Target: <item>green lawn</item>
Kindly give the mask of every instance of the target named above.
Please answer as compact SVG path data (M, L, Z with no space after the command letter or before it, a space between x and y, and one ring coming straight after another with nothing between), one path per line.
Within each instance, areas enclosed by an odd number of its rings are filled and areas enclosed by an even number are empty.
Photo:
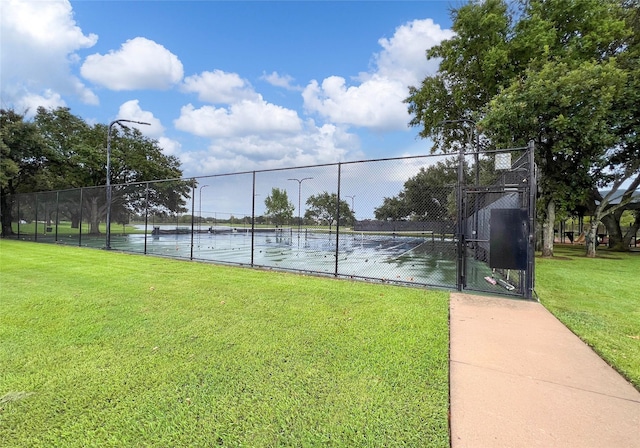
M568 327L588 344L605 360L632 382L636 388L640 389L640 253L618 253L599 248L598 257L594 259L586 258L584 246L556 246L554 250L555 255L553 259L536 258L536 289L542 303Z
M228 267L54 245L0 240L0 447L147 446L339 446L343 447L412 446L448 447L448 293ZM640 389L640 296L637 285L640 271L640 253L622 254L601 250L597 259L584 258L584 247L556 246L556 259L537 259L537 292L544 305Z
M78 236L80 232L80 227L71 228L71 222L63 221L57 225L53 224L47 225L43 222L37 222L38 235L55 235L56 229L59 237L72 236ZM144 233L144 231L136 228L134 224L122 226L122 224L112 223L110 231L114 234L124 234ZM13 231L17 233L19 226L20 234L27 235L33 235L36 231L36 222L25 223L18 226L16 223L11 224ZM85 222L82 225L82 231L83 235L87 235L90 230L90 225ZM99 228L103 236L106 231L106 223L100 223ZM50 226L51 231L45 231ZM151 224L148 225L150 230L152 228Z
M0 240L0 445L16 447L231 446L235 447L310 446L370 447L385 446L423 446L448 447L448 293L228 267L54 245Z

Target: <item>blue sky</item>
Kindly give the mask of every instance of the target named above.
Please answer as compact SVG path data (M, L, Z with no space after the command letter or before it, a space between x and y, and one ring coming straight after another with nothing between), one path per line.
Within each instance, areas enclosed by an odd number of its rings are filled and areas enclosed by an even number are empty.
M460 3L445 1L321 1L254 2L186 1L50 1L1 0L0 84L2 107L32 114L39 105L47 107L66 106L90 123L107 123L117 118L147 121L153 125L139 128L148 136L157 139L165 152L179 157L185 176L194 176L428 153L428 142L416 138L418 130L407 127L410 118L402 101L408 94L408 85L418 85L421 79L437 70L437 61L427 61L423 54L430 47L451 36L449 10Z

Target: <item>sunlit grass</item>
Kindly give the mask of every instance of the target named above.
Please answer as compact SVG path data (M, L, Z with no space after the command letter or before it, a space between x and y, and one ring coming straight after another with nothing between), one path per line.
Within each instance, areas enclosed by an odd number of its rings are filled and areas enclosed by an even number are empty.
M537 275L536 288L542 303L568 327L579 336L607 361L631 381L640 390L640 253L617 253L599 247L598 258L593 259L585 257L585 247L577 246L555 246L553 259L537 258L536 263Z
M57 224L46 224L43 222L33 222L19 224L13 223L12 226L13 231L22 235L34 235L36 232L40 235L55 235L57 231L59 237L72 236L77 236L82 232L84 236L89 233L90 227L88 223L82 223L82 226L73 227L70 221L62 221ZM137 229L134 224L126 225L112 223L111 228L111 232L115 234L121 234L144 233L144 230ZM106 234L106 223L100 223L98 227L102 235Z
M148 446L168 447L183 446L345 446L448 446L448 293L193 263L86 249L0 240L0 445L21 447Z

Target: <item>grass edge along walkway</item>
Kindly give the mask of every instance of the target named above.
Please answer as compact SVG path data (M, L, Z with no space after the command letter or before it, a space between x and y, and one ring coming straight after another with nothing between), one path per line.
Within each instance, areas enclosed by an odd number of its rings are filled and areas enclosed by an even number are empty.
M555 257L551 259L536 258L536 291L542 304L566 326L592 348L603 359L640 390L640 287L638 282L640 273L640 253L619 253L600 248L597 258L586 258L584 246L570 246L556 245L554 249Z
M77 248L0 240L0 441L16 447L137 446L333 446L355 447L398 446L448 447L448 293L221 266Z

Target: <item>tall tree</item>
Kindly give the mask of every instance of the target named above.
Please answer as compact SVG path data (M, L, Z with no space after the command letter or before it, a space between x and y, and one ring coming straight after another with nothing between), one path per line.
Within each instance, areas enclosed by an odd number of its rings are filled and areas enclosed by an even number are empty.
M355 221L355 217L347 201L340 199L339 201L336 193L330 193L326 192L311 196L306 200L306 205L309 206L304 215L306 219L316 221L329 226L330 231L333 224L348 225L352 225Z
M421 167L418 173L406 181L398 195L391 198L385 198L383 204L374 210L376 219L387 220L398 220L409 219L422 221L447 220L456 218L456 185L458 181L458 157L451 157L426 167ZM496 174L492 157L485 157L478 159L478 172L480 185L488 185L494 183ZM464 184L471 184L474 180L476 168L475 164L465 163L463 177Z
M615 250L629 250L630 244L640 227L640 202L638 186L640 175L640 2L636 0L623 1L623 8L625 20L632 31L625 48L617 57L619 67L625 70L627 76L623 94L618 98L614 105L614 130L619 138L619 143L611 153L609 158L604 160L601 166L602 171L609 173L614 170L613 177L619 179L621 175L628 175L630 181L620 186L620 200L617 208L609 207L608 212L601 218L609 236L609 247ZM621 224L621 218L626 210L633 211L635 219L624 233ZM593 201L588 204L588 209L593 210L604 201L598 189L594 188L592 197ZM612 170L612 166L618 169Z
M82 203L68 195L60 212L77 225L82 206L82 215L90 218L90 233L99 233L99 224L107 209L105 189L101 186L106 185L106 143L108 126L100 124L89 126L80 118L72 114L68 108L46 109L39 107L33 121L25 121L24 117L11 111L2 111L2 150L8 153L2 175L3 181L2 200L6 202L6 194L85 187ZM150 207L157 211L176 213L183 211L191 182L177 180L183 175L177 157L164 155L157 141L143 136L138 130L126 127L114 127L112 131L111 154L112 214L116 217L140 212L145 207ZM10 232L11 219L8 204L3 204L3 209L8 211L3 216L3 232ZM170 178L171 182L144 182ZM135 182L144 184L133 186ZM15 188L19 182L20 189Z
M521 0L520 9L510 11L505 1L489 0L484 2L473 2L453 11L455 37L430 50L427 57L442 57L439 73L424 80L421 89L413 88L407 100L410 113L414 115L410 125L422 126L421 136L434 138L444 150L454 147L456 140L462 141L461 126L451 120L476 120L483 132L483 144L499 147L525 146L528 140L535 139L537 146L536 161L540 169L545 221L543 255L552 256L556 204L569 209L585 198L585 193L595 182L592 171L593 165L615 141L611 125L611 116L616 100L622 94L625 75L614 59L624 48L630 33L621 13L620 2L613 0Z
M630 203L634 203L640 206L640 194L634 194L640 185L640 160L634 164L626 167L625 171L616 175L610 185L610 189L604 195L594 188L595 202L591 211L591 219L588 231L586 236L587 246L587 257L596 257L597 229L603 218L614 215L621 210L625 210ZM623 183L629 180L634 177L626 191L617 196L618 191ZM638 214L636 214L636 219L632 226L635 228L632 234L634 237L639 225ZM617 204L612 200L618 196ZM629 241L626 241L626 245L629 246Z
M419 134L422 138L431 138L434 142L434 151L439 150L446 152L455 151L466 139L466 129L456 120L478 120L481 116L481 111L491 98L503 88L507 86L517 70L518 63L511 54L510 39L513 32L511 16L506 2L499 0L489 0L470 3L452 11L454 37L444 41L428 50L426 54L428 59L440 60L439 70L435 75L426 77L419 88L412 86L409 89L410 96L404 101L408 104L408 111L411 116L410 126L421 127Z
M513 84L491 100L484 123L495 141L512 141L516 138L515 144L523 144L527 136L533 136L536 143L536 161L542 175L539 181L544 221L543 234L543 255L552 256L556 209L569 210L584 202L594 182L592 169L616 140L608 121L614 99L620 94L624 79L624 73L616 67L615 60L604 63L585 62L574 67L564 62L548 62L540 69L528 70L521 81Z
M13 234L11 223L13 219L12 209L9 201L10 195L23 192L35 191L43 186L43 179L40 173L47 159L41 137L35 125L25 120L24 116L10 109L0 109L0 219L2 226L2 236L7 236Z
M69 108L63 107L55 109L47 109L39 107L34 118L34 122L46 148L49 158L44 170L49 174L49 182L48 189L63 189L94 185L99 185L104 178L103 164L98 156L99 152L95 148L91 148L92 138L91 133L92 129L83 119L72 114Z
M291 221L295 207L293 203L289 201L287 193L284 189L272 188L271 194L265 200L265 205L266 209L265 214L277 226Z
M455 217L455 187L457 180L457 173L458 163L454 157L427 167L421 167L418 173L406 181L403 189L397 196L385 199L383 204L374 210L376 219L390 219L394 220L403 219L410 219L422 221L430 221L447 219ZM466 180L470 180L469 166L467 167ZM453 210L453 216L451 216L451 210Z
M104 179L104 164L100 152L93 148L91 142L95 139L92 133L92 128L82 119L72 114L69 108L62 107L55 109L47 109L39 107L34 118L34 122L41 136L49 158L43 169L48 181L46 186L38 190L45 190L68 189L100 185L100 181ZM79 195L65 195L58 205L59 211L62 216L70 220L72 228L78 228L82 214ZM97 232L97 219L91 219L93 224L92 231ZM84 216L90 216L90 209L84 210ZM97 192L88 192L88 196L98 196ZM95 206L94 211L97 218L99 209Z
M411 214L411 210L408 208L404 191L401 191L397 196L389 197L385 197L382 204L374 210L374 215L376 219L381 220L401 221L406 219Z

